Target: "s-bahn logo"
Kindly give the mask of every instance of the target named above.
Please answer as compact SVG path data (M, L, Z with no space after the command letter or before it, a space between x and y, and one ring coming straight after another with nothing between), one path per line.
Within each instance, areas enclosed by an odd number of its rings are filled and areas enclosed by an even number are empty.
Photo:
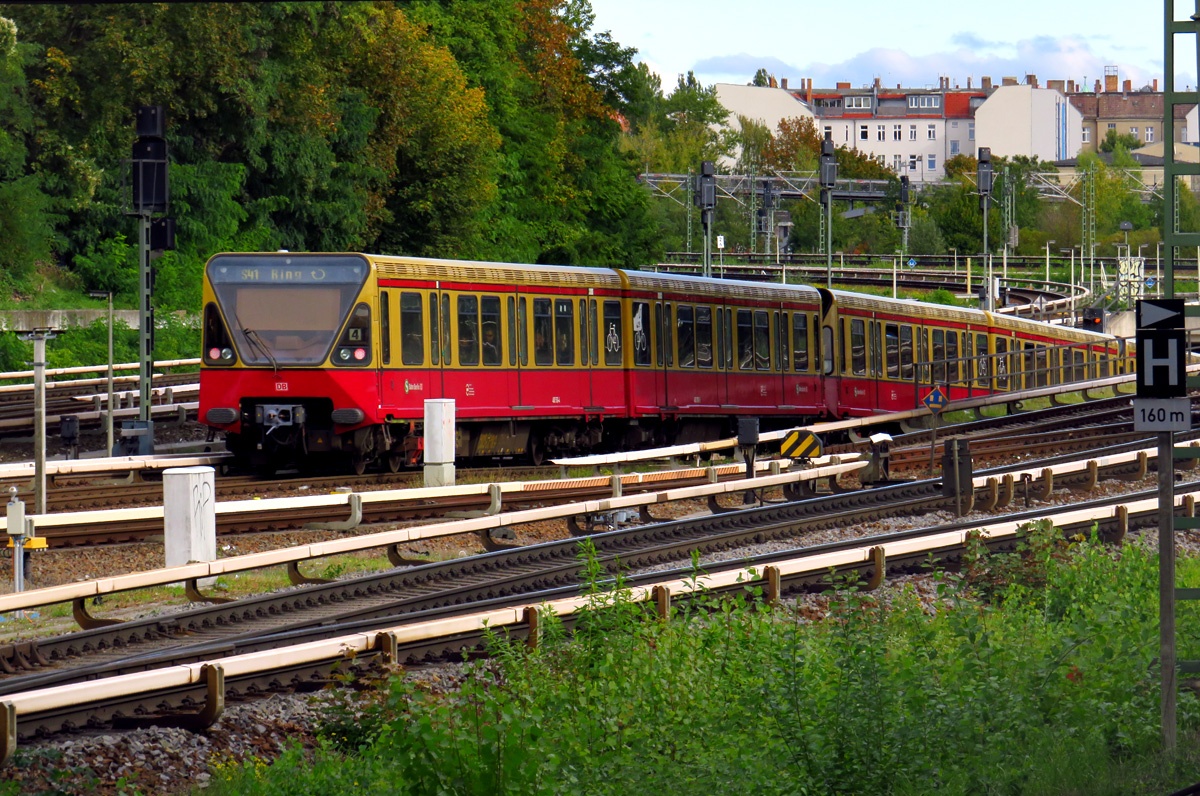
M404 382L404 390L405 394L416 391L423 391L423 383L413 383L405 379Z

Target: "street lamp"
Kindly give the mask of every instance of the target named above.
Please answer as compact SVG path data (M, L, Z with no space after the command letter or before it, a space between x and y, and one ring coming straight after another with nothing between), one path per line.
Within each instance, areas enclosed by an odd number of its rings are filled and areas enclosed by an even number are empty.
M1050 246L1056 243L1056 240L1047 240L1045 243L1045 279L1046 283L1050 283Z
M89 296L95 298L107 298L108 314L107 318L108 330L107 396L106 437L106 454L112 457L114 446L114 388L113 377L114 363L113 340L113 304L111 291L89 291Z
M820 194L826 217L825 231L826 235L825 248L827 263L827 288L832 288L832 212L833 190L836 183L838 167L831 132L826 132L819 161L819 183L821 190Z
M993 169L989 147L979 147L977 158L977 184L980 205L983 215L983 254L987 267L985 271L987 280L985 309L989 310L993 309L993 300L991 276L991 263L988 247L988 210L991 202L993 183Z

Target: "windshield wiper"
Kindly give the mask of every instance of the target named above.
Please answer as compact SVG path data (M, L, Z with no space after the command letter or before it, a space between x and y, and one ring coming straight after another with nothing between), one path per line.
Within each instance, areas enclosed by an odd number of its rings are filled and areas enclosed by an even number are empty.
M241 331L254 350L259 354L266 357L272 365L276 376L278 376L279 365L270 350L268 345L256 331L242 324L239 317L235 314L235 318Z

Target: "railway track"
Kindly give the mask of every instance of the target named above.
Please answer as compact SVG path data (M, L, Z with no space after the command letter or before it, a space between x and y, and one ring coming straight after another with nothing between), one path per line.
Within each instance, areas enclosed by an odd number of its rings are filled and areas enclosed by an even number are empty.
M271 595L6 648L0 652L4 668L26 673L0 679L0 696L175 665L182 661L207 660L303 643L434 616L447 617L473 610L525 603L572 593L578 587L582 566L574 539L511 551L314 586L281 595ZM831 496L631 529L593 537L599 562L614 570L620 563L629 570L680 566L697 550L710 556L768 540L793 539L820 529L860 527L867 518L926 512L945 505L938 482L926 481L852 494ZM161 724L164 703L185 710L196 705L194 687L169 698L155 693L153 706L137 699L42 715L21 730L28 737L122 717L122 724L139 723L138 714L154 713ZM285 669L232 686L231 697L248 696L265 687L308 687L325 682L319 668ZM402 657L412 662L471 649L479 640L476 636L437 639L405 649ZM1158 511L1146 511L1100 528L1115 538L1131 528L1155 526ZM979 526L979 519L887 536L887 541L910 540ZM927 559L924 551L887 561L890 572L923 567ZM787 584L787 589L825 588L823 568ZM1028 522L1062 510L1050 508L1003 517L1006 522ZM1132 499L1128 496L1088 502L1075 507L1080 510L1107 508ZM860 539L814 547L812 553L825 553L864 543ZM755 556L750 563L761 568L796 552ZM659 575L632 575L634 584ZM1181 493L1200 489L1200 483L1180 487ZM955 550L942 550L942 557L955 557Z

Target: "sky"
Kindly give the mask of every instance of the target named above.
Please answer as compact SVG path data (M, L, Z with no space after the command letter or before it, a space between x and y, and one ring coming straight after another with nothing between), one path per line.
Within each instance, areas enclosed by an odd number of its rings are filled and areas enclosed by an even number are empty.
M1040 86L1053 79L1072 79L1090 91L1108 66L1117 67L1121 84L1128 78L1135 90L1157 79L1163 90L1164 3L1140 0L1012 0L982 4L961 0L923 0L917 3L877 0L814 1L810 0L687 0L591 0L595 32L608 31L621 46L637 48L637 59L661 75L664 94L673 91L679 76L693 70L701 83L749 83L760 67L798 89L801 78L811 78L816 89L847 81L857 88L880 78L883 86L936 87L940 77L949 77L951 86L978 85L981 76L990 76L997 85L1003 77L1037 76ZM1196 86L1196 66L1194 36L1176 38L1176 90L1188 90ZM1191 0L1173 0L1179 19L1197 10Z

